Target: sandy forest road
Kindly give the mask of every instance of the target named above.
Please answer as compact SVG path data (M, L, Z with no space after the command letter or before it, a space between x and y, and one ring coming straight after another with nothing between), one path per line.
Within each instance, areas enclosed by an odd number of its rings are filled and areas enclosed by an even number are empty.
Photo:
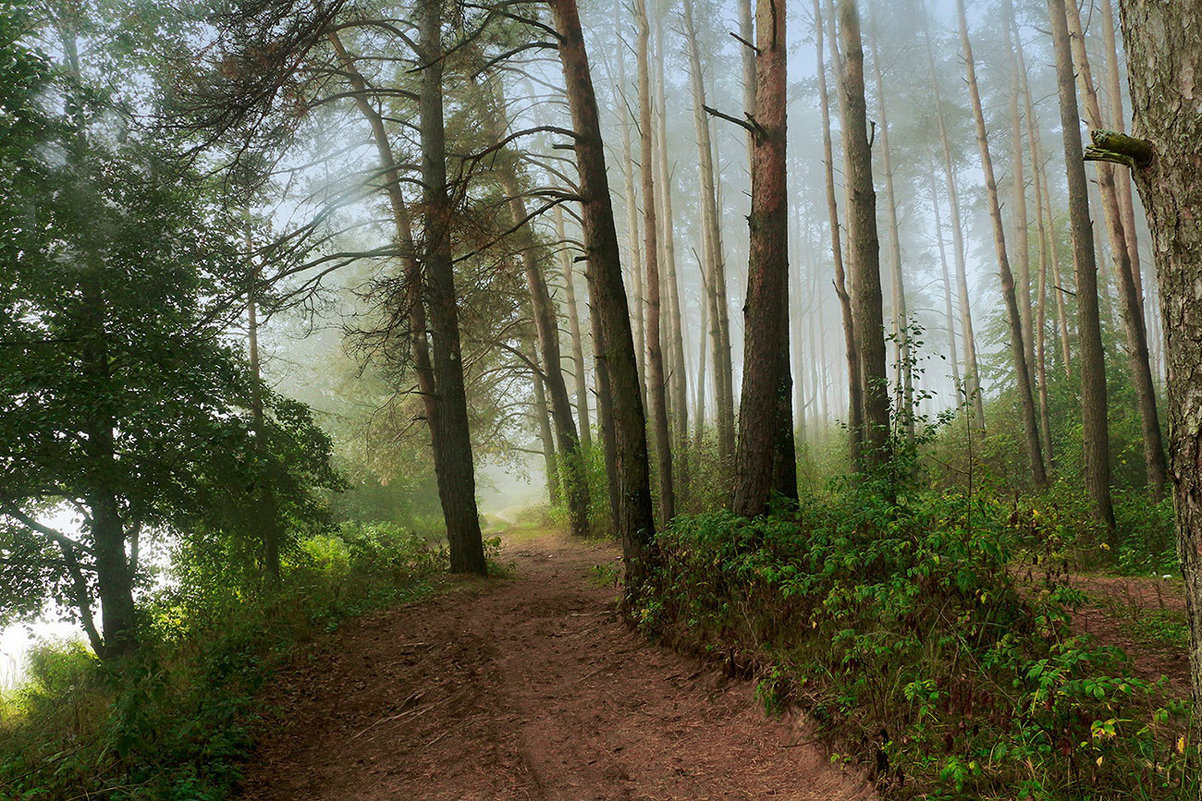
M583 801L607 799L704 801L708 799L866 800L875 796L861 778L832 764L801 727L766 719L753 700L749 683L728 681L694 661L653 646L626 628L612 611L613 590L594 587L586 579L594 565L614 560L614 550L547 537L507 545L501 561L516 563L515 579L471 581L422 603L376 613L346 624L328 643L279 676L268 700L282 710L282 720L270 722L243 789L247 801L391 799L473 800L532 799Z

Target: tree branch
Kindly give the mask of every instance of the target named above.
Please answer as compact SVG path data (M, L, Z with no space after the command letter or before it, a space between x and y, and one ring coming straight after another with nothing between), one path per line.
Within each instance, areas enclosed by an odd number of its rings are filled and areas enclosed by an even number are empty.
M739 35L733 31L728 33L735 39L746 47L749 48L758 55L761 53L760 48L744 39Z
M737 118L723 113L714 108L703 105L702 107L705 112L711 115L743 127L754 135L758 135L761 131L760 126L748 115L748 120L741 120Z
M1091 138L1094 144L1085 148L1083 159L1087 161L1101 161L1124 165L1134 170L1144 168L1150 165L1154 157L1154 146L1150 141L1136 138L1119 132L1098 129L1091 131Z
M38 522L15 507L4 503L0 508L0 512L16 519L32 530L42 534L62 546L73 548L91 554L93 549L53 529Z

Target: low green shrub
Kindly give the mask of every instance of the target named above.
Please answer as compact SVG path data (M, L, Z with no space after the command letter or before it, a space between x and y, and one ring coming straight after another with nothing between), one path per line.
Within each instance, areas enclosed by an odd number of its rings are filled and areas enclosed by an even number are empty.
M887 501L881 488L867 483L803 501L796 518L744 520L721 512L676 520L656 541L662 561L639 617L642 628L678 646L708 655L759 677L759 698L771 712L790 702L801 704L847 750L873 765L878 784L893 797L989 799L1170 798L1182 791L1185 758L1177 738L1187 730L1186 709L1156 685L1134 678L1126 655L1069 633L1069 612L1083 597L1064 582L1064 566L1046 524L1028 510L949 492L910 492Z
M135 801L205 801L225 798L240 776L241 764L249 754L261 710L257 690L300 644L334 628L347 617L429 593L431 576L444 565L443 554L421 537L393 524L344 524L337 530L307 538L290 558L281 587L268 593L253 587L223 584L198 587L189 581L162 592L149 604L144 644L137 658L117 667L101 663L80 643L45 645L31 655L28 681L0 704L0 799L67 799L97 797Z

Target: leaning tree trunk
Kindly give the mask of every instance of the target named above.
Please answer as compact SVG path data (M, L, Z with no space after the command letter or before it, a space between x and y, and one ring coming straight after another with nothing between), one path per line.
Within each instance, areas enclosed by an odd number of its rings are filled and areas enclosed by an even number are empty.
M508 125L504 111L505 103L499 81L494 81L492 92L487 96L476 94L490 125L496 152L492 161L493 172L509 200L510 213L515 229L516 247L520 254L531 302L546 389L561 463L564 495L567 503L571 531L575 536L588 536L590 499L587 478L576 427L562 369L558 315L544 276L539 256L542 252L531 224L517 172L517 155L504 145Z
M1029 151L1031 160L1032 186L1036 202L1039 260L1038 293L1036 303L1036 317L1033 323L1035 364L1035 374L1039 399L1040 428L1045 462L1050 469L1054 461L1052 444L1047 377L1046 342L1046 327L1047 281L1050 262L1051 230L1045 219L1045 196L1039 127L1030 90L1021 36L1015 16L1012 12L1009 16L1009 26L1013 39L1016 73L1023 100Z
M841 0L839 26L844 51L842 72L841 107L843 116L844 174L847 198L849 260L851 265L853 318L858 349L863 405L864 446L862 458L864 468L877 468L886 465L891 457L889 444L890 412L884 331L875 192L873 184L871 144L869 139L864 84L864 64L859 15L855 0Z
M1018 308L1014 279L1009 264L997 186L992 164L980 95L976 79L975 65L964 12L964 0L957 0L960 35L966 67L966 78L976 126L976 133L986 185L989 209L1000 278L1009 325L1012 363L1015 371L1027 451L1034 485L1039 489L1047 485L1047 479L1040 441L1035 404L1023 341L1021 315Z
M1167 468L1153 378L1150 367L1149 352L1140 290L1134 279L1137 269L1131 262L1114 167L1108 163L1100 161L1097 165L1098 184L1119 293L1119 304L1126 337L1128 365L1141 419L1143 448L1148 485L1155 499L1162 498L1167 478ZM1074 3L1065 4L1074 60L1086 110L1086 120L1091 128L1105 128L1085 46L1079 11Z
M453 210L447 183L445 136L443 113L443 55L441 40L442 8L440 0L424 0L419 9L419 46L422 69L420 112L424 221L423 231L430 325L433 337L433 372L438 395L440 441L446 449L437 480L447 529L452 572L487 573L475 496L474 466L468 421L451 242Z
M1095 518L1105 526L1114 540L1114 517L1110 492L1109 442L1104 347L1102 341L1098 304L1096 260L1088 202L1088 187L1083 160L1076 89L1064 0L1047 0L1055 53L1060 111L1068 181L1071 234L1076 272L1081 364L1081 395L1084 445L1084 476L1087 490L1093 502Z
M1135 136L1146 137L1146 153L1135 147L1134 176L1152 231L1165 340L1168 379L1167 404L1170 433L1171 474L1174 486L1178 554L1184 579L1190 635L1190 667L1194 706L1194 749L1198 747L1202 724L1202 357L1202 297L1197 288L1202 262L1202 188L1199 144L1202 140L1202 115L1197 113L1198 98L1202 95L1202 4L1188 2L1168 3L1158 0L1123 0L1120 7L1127 52Z
M1021 92L1021 78L1016 50L1012 39L1014 14L1012 0L1004 2L1004 18L1003 22L1011 72L1009 98L1011 137L1012 186L1014 206L1013 218L1018 262L1018 276L1017 293L1026 363L1029 375L1035 376L1035 354L1031 294L1029 223L1026 193L1022 126L1019 100Z
M644 0L635 0L635 10L638 27L637 49L641 171L644 220L644 259L646 267L647 313L647 381L652 409L652 428L654 433L660 492L660 522L665 525L675 516L675 491L671 449L671 438L667 402L667 391L661 335L661 299L658 236L658 221L656 212L649 53L650 28Z
M791 404L789 377L782 367L788 365L788 284L786 166L786 70L785 9L783 0L757 0L756 14L755 103L750 125L752 145L752 180L747 300L744 308L745 330L744 374L740 406L733 511L749 518L766 512L774 483L774 460L778 451L782 403Z
M635 166L631 143L630 105L627 95L627 85L625 67L626 44L619 29L618 34L617 70L618 96L621 107L617 110L621 120L622 142L622 161L621 168L623 176L626 231L628 248L630 253L630 275L633 291L633 331L636 365L640 381L640 395L645 406L647 402L645 376L645 360L646 348L642 254L639 242L638 211L638 199L635 182ZM615 20L621 20L621 5L615 1Z
M849 454L852 465L857 466L861 463L863 442L863 409L858 350L856 343L851 301L846 285L834 174L829 95L826 79L823 47L824 25L819 0L813 0L819 96L823 130L823 151L828 220L834 269L834 287L841 308L848 376L848 410ZM841 68L835 68L836 80L841 83ZM836 49L831 55L837 62L838 54ZM834 28L832 19L828 26Z
M574 146L577 162L582 210L582 225L588 262L587 274L592 310L598 322L594 345L608 372L614 429L616 480L621 489L616 527L622 543L626 575L624 604L628 612L639 605L647 581L654 529L645 430L645 422L625 291L622 280L618 242L610 197L597 104L575 0L549 0L559 38L559 52L575 134Z

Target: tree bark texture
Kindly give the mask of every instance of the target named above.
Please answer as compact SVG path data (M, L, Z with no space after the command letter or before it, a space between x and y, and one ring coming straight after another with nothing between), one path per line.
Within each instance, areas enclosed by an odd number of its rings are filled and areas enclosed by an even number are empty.
M740 406L733 509L736 514L751 518L766 512L774 484L774 459L778 453L782 405L792 404L788 369L788 226L786 184L786 52L784 0L757 0L756 12L755 105L752 140L752 187L747 298L744 309L745 331L744 372Z
M1009 16L1009 26L1012 37L1018 85L1022 95L1031 165L1032 187L1036 203L1036 211L1039 264L1036 315L1033 325L1034 336L1035 376L1039 401L1039 419L1043 452L1046 465L1050 471L1054 460L1052 443L1047 377L1046 336L1047 281L1051 259L1050 250L1054 246L1051 240L1050 213L1045 215L1045 185L1039 128L1029 84L1021 36L1015 16L1012 12Z
M428 429L431 436L432 453L436 475L441 474L446 451L439 422L440 408L430 352L424 294L424 277L416 243L413 237L412 222L401 188L400 173L383 118L369 100L367 85L358 70L353 57L348 53L336 31L331 31L329 38L352 88L356 105L371 128L394 226L394 240L401 262L404 292L392 314L391 326L402 326L407 320L409 356L412 361Z
M622 170L624 182L624 198L627 241L630 257L630 275L633 292L633 331L636 365L640 383L640 394L645 408L647 401L645 377L646 332L645 328L643 255L639 244L638 201L635 180L636 163L633 158L631 139L630 103L627 94L625 41L618 31L619 51L617 55L617 74L622 136ZM621 19L622 10L619 2L615 2L616 19Z
M1087 490L1093 502L1094 517L1114 534L1114 517L1110 493L1109 439L1104 348L1102 341L1098 302L1096 258L1088 202L1088 188L1083 159L1074 71L1064 0L1047 0L1055 53L1058 89L1069 195L1070 226L1076 272L1081 368L1081 395L1084 445L1084 477Z
M1174 486L1177 545L1184 580L1190 636L1190 668L1194 707L1194 748L1198 748L1202 719L1202 358L1202 295L1197 287L1202 267L1202 156L1202 116L1197 111L1202 92L1202 5L1195 3L1166 3L1159 0L1123 0L1120 6L1122 30L1127 49L1129 82L1133 109L1133 135L1150 140L1155 153L1150 163L1133 171L1152 234L1165 339L1171 474Z
M616 525L622 544L626 576L624 602L628 611L639 603L647 576L654 528L643 407L625 290L622 280L618 243L610 197L597 104L575 0L549 0L559 38L559 52L575 134L575 148L582 201L582 225L588 262L587 274L592 312L597 318L594 346L607 371L614 429L615 467L619 506Z
M439 490L446 523L452 572L487 573L475 496L474 466L468 422L450 231L454 214L447 183L445 136L443 113L443 54L441 41L442 9L440 0L424 0L419 7L419 55L422 61L420 111L424 218L423 233L429 319L433 340L433 368L439 412L436 422L441 433L436 439L446 448L438 475Z
M1119 305L1124 327L1129 370L1141 420L1143 448L1148 486L1155 498L1162 498L1167 478L1167 468L1153 378L1151 371L1142 299L1134 278L1137 268L1131 263L1114 166L1106 162L1095 162L1098 186L1118 288ZM1065 3L1074 63L1089 126L1097 130L1105 127L1085 45L1079 10L1074 3Z
M876 197L873 185L871 143L869 139L864 84L864 63L859 14L855 0L841 0L839 8L839 28L843 49L841 104L843 120L844 179L846 187L849 260L851 268L851 295L856 343L858 347L863 405L863 467L881 467L889 461L890 419L878 237L876 222Z

